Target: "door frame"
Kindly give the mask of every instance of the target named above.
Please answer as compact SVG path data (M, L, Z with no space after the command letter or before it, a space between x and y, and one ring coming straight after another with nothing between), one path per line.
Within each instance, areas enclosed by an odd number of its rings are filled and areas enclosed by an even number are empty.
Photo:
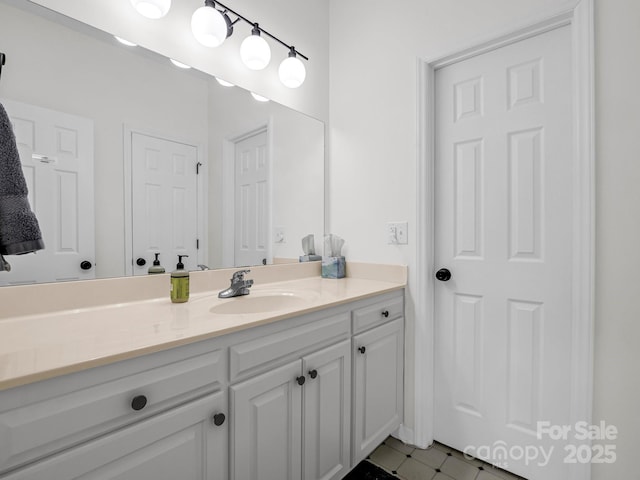
M574 216L573 220L572 323L572 350L571 419L591 421L593 393L593 362L595 234L595 207L594 30L594 0L571 0L515 29L509 29L496 36L474 42L445 55L417 60L417 215L416 222L418 243L416 251L416 290L415 312L416 324L414 341L415 359L415 418L414 431L400 431L400 436L412 437L413 443L424 448L434 441L434 374L435 370L434 343L435 319L434 304L435 238L434 233L435 205L434 189L435 179L435 71L441 68L562 26L571 26L573 73L572 83L573 99L573 169L575 181L573 188ZM571 480L588 480L591 475L590 464L580 464L571 473Z
M208 265L208 166L206 161L207 155L205 146L199 142L195 142L188 139L180 138L149 129L135 127L125 123L123 127L123 163L124 195L124 249L125 253L124 264L124 276L133 276L134 269L133 264L133 199L132 148L132 134L138 134L196 147L199 172L197 176L197 233L200 247L197 252L197 264ZM163 264L169 272L174 259L163 259Z
M271 117L266 123L262 123L244 131L225 137L223 141L222 184L222 199L224 199L224 206L222 214L222 268L235 268L235 149L238 142L262 133L266 133L267 142L268 168L267 177L269 183L268 187L269 205L267 232L268 241L267 252L267 258L272 260L273 254L273 146L273 124Z

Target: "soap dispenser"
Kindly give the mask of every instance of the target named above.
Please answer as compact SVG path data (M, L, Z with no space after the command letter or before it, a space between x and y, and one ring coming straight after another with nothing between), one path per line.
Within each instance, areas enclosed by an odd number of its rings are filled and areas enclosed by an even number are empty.
M184 269L184 265L182 261L182 257L188 257L188 255L178 255L179 260L176 266L176 270L171 273L171 301L174 303L183 303L188 301L189 297L189 272Z
M153 264L148 270L148 274L160 274L165 273L165 268L161 266L159 259L159 257L160 253L155 253L155 261L154 259Z

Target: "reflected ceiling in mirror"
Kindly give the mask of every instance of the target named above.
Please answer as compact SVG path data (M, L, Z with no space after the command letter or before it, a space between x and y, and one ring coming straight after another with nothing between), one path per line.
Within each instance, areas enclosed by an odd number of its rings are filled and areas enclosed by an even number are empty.
M0 84L0 100L85 120L92 125L93 179L84 180L58 165L34 161L42 152L35 132L33 148L24 155L33 157L34 169L60 169L45 181L51 200L44 202L31 190L37 216L42 204L58 202L58 210L43 210L41 222L55 224L45 232L46 253L7 258L13 267L12 278L0 272L0 284L9 284L112 277L133 274L146 274L156 252L160 253L163 266L169 271L175 267L177 254L187 254L186 267L195 270L199 264L214 268L297 260L301 252L300 238L313 232L318 244L324 231L324 123L273 102L257 102L245 89L221 86L214 78L192 69L177 68L169 59L137 47L127 47L108 35L24 0L0 0L0 50L8 55ZM139 161L150 167L160 161L146 150L135 151L140 137L191 147L196 156L168 153L173 173L200 171L194 187L186 190L196 203L183 201L170 181L166 190L149 191L154 182L135 173ZM89 215L92 222L88 253L78 253L87 243L72 220L87 202L76 192L83 190L72 181L89 185L94 205ZM264 140L261 153L251 159L241 152L254 149L249 140L261 134ZM56 132L57 141L76 146L82 143L79 137L69 136L67 126ZM243 182L252 165L264 166L264 172ZM67 194L55 189L60 182L75 185ZM155 205L157 209L141 222L139 212ZM73 258L62 274L54 263ZM93 267L83 271L81 261L89 261ZM62 159L65 155L59 151L52 156ZM61 223L62 212L71 220ZM34 173L34 181L45 177Z

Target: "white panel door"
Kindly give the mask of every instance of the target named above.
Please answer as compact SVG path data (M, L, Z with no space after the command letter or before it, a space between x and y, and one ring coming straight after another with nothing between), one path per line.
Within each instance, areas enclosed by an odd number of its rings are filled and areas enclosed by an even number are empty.
M8 285L91 279L95 277L94 178L93 170L94 154L93 121L88 119L19 102L2 100L12 123L27 185L29 190L29 202L37 217L46 248L34 254L6 257L12 267L11 272L1 272L0 285Z
M286 365L231 387L231 426L232 430L231 443L231 478L235 480L301 480L302 430L302 386L295 382L301 371L301 360Z
M197 172L198 152L197 147L135 132L132 132L132 193L133 271L135 275L146 275L155 253L160 253L161 264L169 271L173 270L177 262L177 255L189 255L183 261L187 270L194 270L198 264L197 187Z
M262 132L235 143L235 266L245 266L266 264L268 252L270 199L269 186L269 162L267 144L267 132Z
M435 413L435 439L456 448L467 451L532 480L568 479L563 444L537 438L537 421L560 425L570 424L572 263L572 113L570 27L563 27L460 62L436 71L436 267L450 269L451 280L436 282L435 313L436 330ZM518 449L530 445L537 450L555 448L546 466L540 466L543 458L519 458Z

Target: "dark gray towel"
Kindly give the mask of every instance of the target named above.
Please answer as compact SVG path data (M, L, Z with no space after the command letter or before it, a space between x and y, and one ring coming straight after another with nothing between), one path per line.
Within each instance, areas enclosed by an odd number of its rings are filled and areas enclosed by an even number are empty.
M28 192L22 169L14 133L8 116L2 104L0 104L0 255L17 255L43 249L44 245L38 222L30 207L27 196Z

